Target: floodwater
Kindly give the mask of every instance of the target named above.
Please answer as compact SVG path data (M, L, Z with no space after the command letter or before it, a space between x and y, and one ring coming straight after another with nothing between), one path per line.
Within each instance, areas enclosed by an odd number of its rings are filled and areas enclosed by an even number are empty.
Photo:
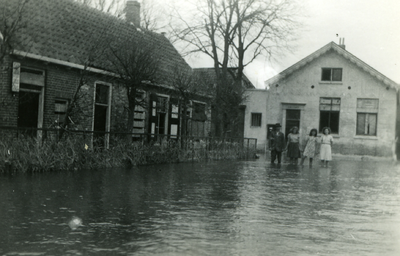
M284 164L272 166L265 158L252 161L196 163L151 166L132 169L88 170L34 174L0 175L0 255L353 255L400 255L400 165L382 161L336 160L327 168L318 165L301 167Z

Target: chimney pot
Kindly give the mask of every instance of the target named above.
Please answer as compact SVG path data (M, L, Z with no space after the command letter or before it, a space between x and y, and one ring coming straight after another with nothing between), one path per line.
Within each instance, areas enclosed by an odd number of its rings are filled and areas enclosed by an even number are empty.
M345 49L345 43L344 45L345 38L340 38L339 41L339 46L344 49Z
M129 23L133 23L135 26L139 28L140 26L140 3L137 1L128 0L126 3L125 12L126 21Z

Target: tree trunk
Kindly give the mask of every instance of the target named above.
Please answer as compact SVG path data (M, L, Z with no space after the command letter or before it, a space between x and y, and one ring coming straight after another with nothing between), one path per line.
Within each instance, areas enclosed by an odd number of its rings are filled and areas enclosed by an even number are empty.
M129 88L128 91L128 105L129 103L128 112L128 119L126 128L126 132L131 133L132 133L133 130L134 120L136 102L136 90L132 88Z

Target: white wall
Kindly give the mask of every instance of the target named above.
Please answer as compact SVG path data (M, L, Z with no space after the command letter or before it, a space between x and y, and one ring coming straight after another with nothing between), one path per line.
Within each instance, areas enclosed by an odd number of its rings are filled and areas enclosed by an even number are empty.
M264 150L266 142L266 131L267 131L266 127L267 123L266 117L267 107L267 98L268 92L263 89L250 89L246 91L247 96L246 101L244 132L244 137L249 138L257 138L257 150ZM261 127L251 127L251 113L261 113L262 116L261 121Z

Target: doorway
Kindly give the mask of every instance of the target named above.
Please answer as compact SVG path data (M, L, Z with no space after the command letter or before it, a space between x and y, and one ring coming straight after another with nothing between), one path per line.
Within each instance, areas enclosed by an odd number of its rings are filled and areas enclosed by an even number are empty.
M94 107L93 130L94 131L93 138L93 143L95 147L104 148L108 148L109 134L108 134L110 127L110 108L111 86L107 84L97 83L95 85L95 102Z
M286 113L285 128L285 133L286 139L290 131L290 129L295 126L297 126L299 130L300 128L300 124L301 110L297 109L286 109Z
M22 129L22 133L31 137L36 137L36 128L38 128L39 108L39 99L40 93L21 91L19 93L18 116L18 120L17 122L18 128L28 128L26 129Z

